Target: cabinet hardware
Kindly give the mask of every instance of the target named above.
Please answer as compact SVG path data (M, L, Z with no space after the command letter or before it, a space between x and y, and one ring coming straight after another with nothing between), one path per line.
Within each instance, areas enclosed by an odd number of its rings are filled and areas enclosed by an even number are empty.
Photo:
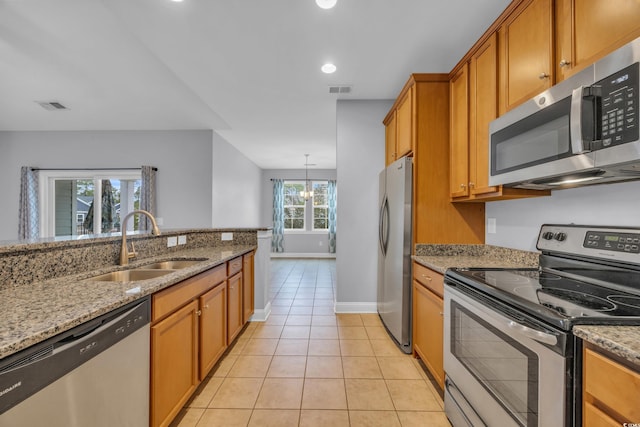
M471 189L475 187L475 183L473 182L469 182L469 188L471 188Z
M204 306L205 309L209 309L209 305L208 304Z
M560 67L564 67L570 65L571 63L571 62L564 59L562 59L559 64Z
M542 73L538 76L540 80L545 80L543 79L549 78L549 74L542 72L544 73Z
M466 187L466 184L460 184L460 188L463 189L467 188Z
M202 311L200 310L199 310L195 313L199 316L203 315L202 314Z
M427 280L430 281L432 281L432 278L429 276L422 274L422 277Z

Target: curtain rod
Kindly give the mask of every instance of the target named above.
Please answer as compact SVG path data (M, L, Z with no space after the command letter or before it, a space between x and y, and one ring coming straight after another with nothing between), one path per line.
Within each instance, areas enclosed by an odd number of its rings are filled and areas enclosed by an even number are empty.
M118 170L141 170L141 168L30 168L31 170L36 171L77 171L75 170L84 171L99 171L103 170L107 171ZM159 171L157 167L151 168L155 171Z
M309 181L325 181L323 180L330 181L337 181L336 179L332 179L314 178L310 178ZM281 180L285 181L304 181L307 179L303 178L298 179L294 178L288 178L284 179ZM271 178L270 181L273 181L280 178Z

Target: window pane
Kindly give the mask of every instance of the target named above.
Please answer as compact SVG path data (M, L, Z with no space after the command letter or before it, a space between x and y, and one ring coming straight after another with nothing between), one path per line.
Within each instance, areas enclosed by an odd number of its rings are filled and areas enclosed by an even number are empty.
M319 229L328 229L328 221L325 219L314 219L314 229L318 230Z

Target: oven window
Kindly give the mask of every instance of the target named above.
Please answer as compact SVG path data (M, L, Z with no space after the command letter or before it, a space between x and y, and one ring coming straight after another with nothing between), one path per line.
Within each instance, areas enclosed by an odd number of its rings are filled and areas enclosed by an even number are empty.
M538 426L538 358L536 354L511 338L452 301L451 326L451 352L466 368L505 409L519 425L529 427Z
M492 151L491 168L494 175L528 167L571 155L569 123L569 111L571 98L568 97L502 130L495 133L491 136Z

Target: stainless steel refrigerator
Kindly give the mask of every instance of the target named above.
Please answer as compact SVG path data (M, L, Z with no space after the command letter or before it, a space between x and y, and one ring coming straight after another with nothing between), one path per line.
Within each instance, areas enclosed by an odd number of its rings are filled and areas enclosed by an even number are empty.
M377 310L387 330L402 350L406 353L412 352L411 333L411 253L412 231L412 158L403 157L390 165L379 174L379 236L378 259L378 287Z

